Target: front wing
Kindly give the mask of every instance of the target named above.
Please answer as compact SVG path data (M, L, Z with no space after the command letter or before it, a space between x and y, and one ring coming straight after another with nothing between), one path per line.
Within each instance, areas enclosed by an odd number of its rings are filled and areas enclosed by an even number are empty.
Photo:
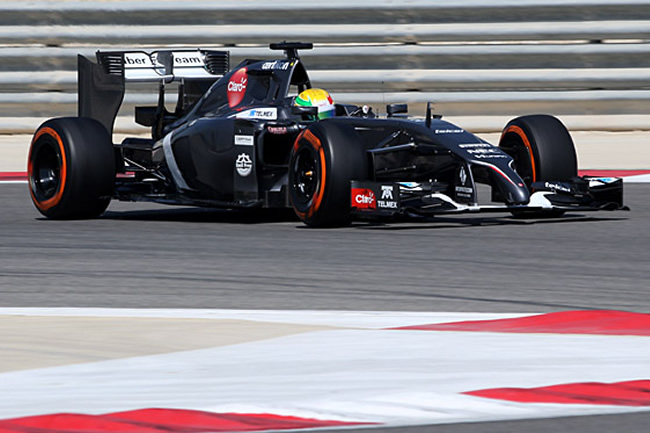
M351 210L356 216L381 217L407 214L428 215L451 213L485 212L542 213L546 211L586 211L609 210L630 210L623 203L623 180L616 178L580 177L568 182L540 182L532 184L532 191L529 202L523 205L511 205L503 203L494 203L464 202L462 194L458 195L458 188L435 182L389 182L351 181Z

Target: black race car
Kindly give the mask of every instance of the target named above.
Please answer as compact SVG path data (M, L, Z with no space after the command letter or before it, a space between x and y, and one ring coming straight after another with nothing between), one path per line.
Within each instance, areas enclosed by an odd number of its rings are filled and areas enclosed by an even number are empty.
M229 72L229 52L216 51L97 52L97 64L79 55L79 117L54 118L43 123L34 134L28 160L28 177L33 203L46 218L93 218L103 213L112 199L223 208L292 208L308 226L335 226L348 224L354 217L371 217L493 211L505 211L521 217L558 216L569 210L623 210L621 179L578 177L576 152L570 135L559 120L549 115L522 116L507 123L497 147L427 111L424 119L408 119L406 104L389 104L386 117L379 118L366 106L335 104L335 116L320 120L317 107L295 104L296 96L312 86L297 50L313 48L310 43L271 43L271 49L284 50L287 57L275 60L245 60ZM159 83L158 106L135 107L135 122L151 128L151 138L128 138L120 143L112 143L113 124L124 96L125 82L154 81ZM178 102L172 113L165 108L165 87L177 81Z

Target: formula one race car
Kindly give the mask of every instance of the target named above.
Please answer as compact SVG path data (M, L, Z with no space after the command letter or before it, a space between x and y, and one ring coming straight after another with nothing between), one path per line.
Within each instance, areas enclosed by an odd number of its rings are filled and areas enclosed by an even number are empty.
M503 211L525 217L559 216L566 211L608 210L623 209L621 179L578 177L576 152L570 134L558 119L544 114L518 117L507 124L497 147L427 111L424 119L407 118L405 104L388 104L386 117L378 118L368 106L335 104L325 90L314 89L296 50L313 48L310 43L271 43L271 49L284 50L287 57L275 60L246 60L229 72L229 52L201 50L97 52L97 64L79 55L79 117L48 119L35 133L29 154L28 174L32 200L44 216L58 219L93 218L103 213L112 199L223 208L293 208L301 220L309 226L338 226L348 224L352 218L492 211ZM124 95L126 81L156 81L160 85L158 106L135 107L135 122L151 128L151 138L128 138L120 143L112 143L113 125ZM165 85L178 81L178 101L172 113L165 108Z

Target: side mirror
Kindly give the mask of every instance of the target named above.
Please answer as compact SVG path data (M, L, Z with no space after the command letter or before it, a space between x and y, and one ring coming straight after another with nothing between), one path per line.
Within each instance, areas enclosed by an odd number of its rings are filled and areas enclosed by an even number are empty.
M300 115L303 120L312 120L318 116L318 107L312 106L292 106L291 110L292 114L296 115Z
M404 114L408 113L408 105L403 103L401 104L390 104L386 106L388 117L394 117L395 114Z

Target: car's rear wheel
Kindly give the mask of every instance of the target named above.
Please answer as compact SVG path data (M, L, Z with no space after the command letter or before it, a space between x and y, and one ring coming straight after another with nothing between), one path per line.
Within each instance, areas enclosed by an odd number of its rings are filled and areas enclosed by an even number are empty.
M513 157L516 171L531 191L533 182L553 181L558 182L568 181L577 176L577 157L573 141L566 127L555 117L548 115L530 115L518 117L510 121L503 130L499 144L500 148ZM536 218L561 216L565 211L555 209L542 211L521 211L512 214L516 216Z
M348 225L351 221L350 206L350 180L363 180L367 173L367 158L358 136L353 128L329 121L315 123L297 137L292 150L289 168L289 182L290 196L294 210L301 220L310 227L332 227Z
M57 118L46 121L38 128L33 137L28 157L28 176L31 198L38 211L46 217L54 219L77 219L97 217L103 213L109 204L113 190L115 175L115 157L111 139L105 128L97 120L86 118Z

